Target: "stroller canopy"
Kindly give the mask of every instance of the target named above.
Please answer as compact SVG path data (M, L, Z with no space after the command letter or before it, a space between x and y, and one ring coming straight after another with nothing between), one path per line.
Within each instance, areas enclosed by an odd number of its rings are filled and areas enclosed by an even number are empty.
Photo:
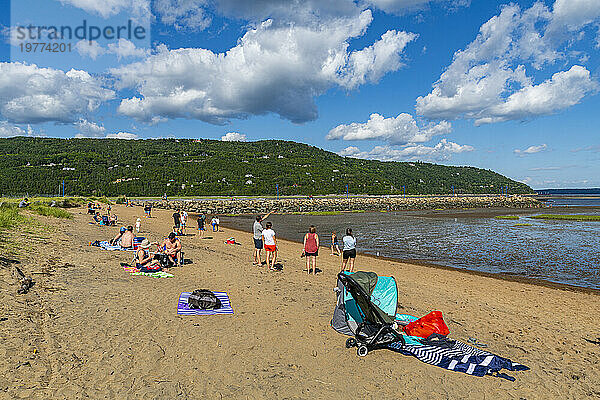
M392 323L396 314L398 297L397 284L393 277L379 276L372 272L359 271L352 274L343 274L343 278L338 276L337 289L337 301L331 324L334 329L340 333L351 336L355 334L358 325L366 319L370 320L375 319L383 323ZM362 301L366 298L370 298L371 302ZM342 283L341 279L347 281Z

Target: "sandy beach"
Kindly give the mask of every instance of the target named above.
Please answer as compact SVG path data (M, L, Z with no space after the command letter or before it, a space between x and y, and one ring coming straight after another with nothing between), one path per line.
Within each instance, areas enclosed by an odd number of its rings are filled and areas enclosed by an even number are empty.
M414 358L382 349L361 358L344 346L346 337L335 332L329 325L335 301L333 290L341 261L323 247L319 259L320 275L307 277L299 244L280 240L279 259L285 268L279 273L252 265L252 235L230 229L205 235L213 239L200 239L193 228L181 239L190 264L171 270L175 277L162 279L129 275L120 264L131 261L132 253L104 251L87 243L91 241L112 238L118 229L91 225L84 209L74 209L74 220L62 220L35 216L43 225L23 227L7 235L18 244L15 257L2 259L0 286L0 399L199 399L285 399L328 398L499 399L600 398L600 297L596 291L567 290L471 274L466 272L357 256L357 269L395 276L399 290L399 312L421 316L433 310L442 310L452 338L466 342L471 336L488 345L488 351L529 366L531 371L508 373L516 378L514 382L492 377L479 378L430 366ZM235 314L218 316L178 316L176 310L179 293L199 288L228 292ZM171 211L155 210L151 219L143 218L143 208L112 207L123 223L133 224L137 217L142 217L142 235L156 241L166 236L172 226ZM27 295L16 295L16 281L12 275L12 259L37 282ZM242 245L225 245L225 239L232 236Z

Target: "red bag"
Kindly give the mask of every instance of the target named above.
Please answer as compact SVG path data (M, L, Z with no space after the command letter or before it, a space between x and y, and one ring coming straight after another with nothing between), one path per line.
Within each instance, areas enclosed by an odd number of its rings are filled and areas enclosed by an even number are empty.
M408 335L427 338L432 334L448 335L450 331L449 330L443 319L441 311L433 311L428 314L414 321L403 327L404 332Z

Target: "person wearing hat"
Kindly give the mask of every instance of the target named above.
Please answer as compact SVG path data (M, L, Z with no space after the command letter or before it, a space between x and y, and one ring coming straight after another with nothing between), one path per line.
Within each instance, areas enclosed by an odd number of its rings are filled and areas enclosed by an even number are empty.
M123 235L127 230L124 226L120 228L119 232L110 242L111 245L115 246L120 244Z
M160 261L156 259L150 254L149 249L151 245L150 241L148 239L144 239L141 243L136 253L136 268L143 272L147 272L151 271L153 272L160 271Z

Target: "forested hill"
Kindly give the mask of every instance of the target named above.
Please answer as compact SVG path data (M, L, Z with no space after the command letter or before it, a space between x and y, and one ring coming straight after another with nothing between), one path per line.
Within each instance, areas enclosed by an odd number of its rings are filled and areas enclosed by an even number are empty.
M451 167L419 162L385 162L348 158L311 146L288 141L226 142L211 140L190 140L160 139L154 140L68 139L16 137L0 140L0 194L11 195L58 194L60 182L64 179L67 195L100 195L159 196L166 192L170 196L219 195L275 195L277 183L281 195L312 194L341 194L346 192L346 184L351 194L401 194L405 185L407 194L435 194L452 193L452 185L458 193L500 193L502 187L508 185L510 193L533 193L531 188L492 171L469 167Z

